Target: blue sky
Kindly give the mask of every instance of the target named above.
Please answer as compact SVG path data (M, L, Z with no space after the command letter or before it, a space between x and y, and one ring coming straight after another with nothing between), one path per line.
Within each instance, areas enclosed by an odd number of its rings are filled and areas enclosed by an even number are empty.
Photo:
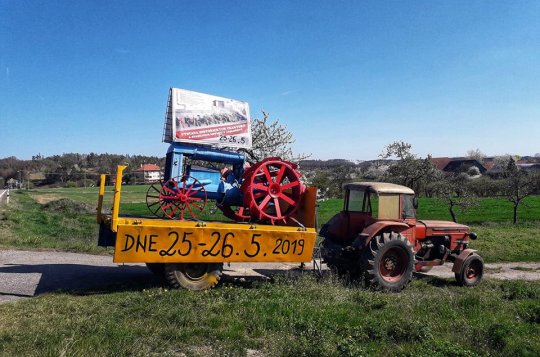
M459 156L476 147L488 155L540 153L540 1L156 1L40 1L0 0L0 157L15 156L24 159L38 153L50 155L66 152L165 155L167 145L161 142L164 115L169 86L248 101L254 118L264 109L294 132L296 152L312 153L313 158L373 159L393 140L408 141L418 155Z

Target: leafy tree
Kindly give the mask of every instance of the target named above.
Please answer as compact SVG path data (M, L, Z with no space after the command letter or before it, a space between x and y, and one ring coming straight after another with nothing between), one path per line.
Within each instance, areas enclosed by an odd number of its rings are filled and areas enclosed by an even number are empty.
M510 158L504 170L504 191L507 198L513 205L513 224L517 224L518 214L518 209L524 198L525 198L534 192L535 186L532 175L525 171L518 168L514 159Z
M464 213L471 208L479 205L478 197L477 199L466 183L471 179L464 173L461 174L448 176L443 177L435 183L435 190L438 196L442 198L447 203L449 212L454 222L458 222L456 211L456 208L460 209L461 213Z
M343 195L343 190L342 188L345 183L353 181L356 171L355 165L349 161L347 164L333 167L331 169L321 170L316 170L315 172L306 174L307 178L307 184L309 185L318 187L321 193L324 193L325 198L341 198Z
M477 149L468 150L467 153L467 157L471 159L477 160L480 163L482 163L486 155L481 151L477 147Z
M291 146L295 141L292 133L288 130L286 126L282 124L277 119L269 123L269 114L263 111L263 119L253 119L251 123L252 145L251 149L241 148L240 151L245 153L248 161L253 163L260 161L268 157L279 157L284 160L296 162L307 158L311 155L301 154L294 157Z
M469 191L474 195L478 197L491 197L500 195L502 191L502 185L501 180L492 179L486 176L484 176L473 180L469 180L466 184Z
M418 157L411 153L412 145L402 141L397 141L386 146L384 152L379 156L384 159L394 158L398 160L395 164L390 166L387 172L387 178L392 181L409 187L419 193L426 183L437 178L437 169L431 161L431 156L429 155L424 159Z

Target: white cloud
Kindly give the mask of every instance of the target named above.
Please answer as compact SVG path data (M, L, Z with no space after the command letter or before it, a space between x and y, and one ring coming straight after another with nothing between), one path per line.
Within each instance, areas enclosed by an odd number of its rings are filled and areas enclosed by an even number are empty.
M299 91L297 90L291 90L287 91L283 92L282 91L281 96L285 96L296 93Z

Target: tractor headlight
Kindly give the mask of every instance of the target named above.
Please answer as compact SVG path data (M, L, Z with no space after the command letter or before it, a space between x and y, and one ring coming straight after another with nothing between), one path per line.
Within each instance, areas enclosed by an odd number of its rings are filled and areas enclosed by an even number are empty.
M477 239L477 234L473 232L470 232L469 235L470 239L475 240Z

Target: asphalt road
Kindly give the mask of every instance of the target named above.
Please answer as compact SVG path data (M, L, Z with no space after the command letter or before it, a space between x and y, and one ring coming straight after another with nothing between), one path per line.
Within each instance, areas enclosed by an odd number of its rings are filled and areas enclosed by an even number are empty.
M0 189L0 205L4 205L2 204L6 203L7 197L9 191L7 190L2 189L1 191Z
M94 255L48 251L35 251L1 250L0 255L0 302L14 301L31 297L50 292L63 291L75 294L89 294L131 290L140 291L145 288L163 286L165 283L148 271L144 264L114 264L111 256ZM256 280L267 280L277 273L290 272L312 274L312 264L307 264L305 268L301 270L298 263L230 263L225 265L222 281L233 283L241 285ZM540 280L540 263L504 263L504 264L486 264L486 274L487 278L508 279ZM428 275L433 275L444 278L452 278L451 265L445 265L433 269Z

